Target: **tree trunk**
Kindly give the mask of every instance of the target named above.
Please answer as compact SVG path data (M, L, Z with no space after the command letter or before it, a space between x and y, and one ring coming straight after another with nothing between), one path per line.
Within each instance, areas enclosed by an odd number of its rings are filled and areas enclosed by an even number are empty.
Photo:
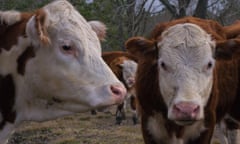
M194 16L197 17L202 18L206 18L207 14L207 10L208 0L198 0L198 2L197 6L195 10Z
M178 1L179 7L179 11L178 18L185 17L186 15L186 10L190 2L190 0L180 0Z

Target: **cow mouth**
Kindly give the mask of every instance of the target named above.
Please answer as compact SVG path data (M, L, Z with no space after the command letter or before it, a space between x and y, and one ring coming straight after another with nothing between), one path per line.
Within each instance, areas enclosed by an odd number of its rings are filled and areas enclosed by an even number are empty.
M175 123L178 125L182 126L191 125L197 121L198 120L175 120Z

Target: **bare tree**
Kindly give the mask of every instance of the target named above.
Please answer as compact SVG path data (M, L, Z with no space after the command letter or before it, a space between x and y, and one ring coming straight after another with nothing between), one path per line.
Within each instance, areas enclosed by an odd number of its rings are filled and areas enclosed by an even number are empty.
M132 0L115 0L115 5L116 3L117 7L114 14L113 21L117 21L118 36L118 40L120 40L122 45L121 47L122 49L126 40L126 39L132 36L140 35L144 35L146 28L147 23L151 17L151 10L153 6L154 1L156 1L157 0L153 0L146 6L147 1L145 0L140 1Z
M202 18L206 18L207 14L207 12L208 0L198 0L197 6L195 10L194 16Z
M172 3L168 0L159 0L164 6L165 4L166 9L172 14L174 18L179 18L184 17L188 15L190 14L187 14L187 8L190 6L191 0L178 0L178 3L176 5L170 4ZM207 8L208 0L198 0L198 1L194 14L194 16L204 18L206 18L207 10Z

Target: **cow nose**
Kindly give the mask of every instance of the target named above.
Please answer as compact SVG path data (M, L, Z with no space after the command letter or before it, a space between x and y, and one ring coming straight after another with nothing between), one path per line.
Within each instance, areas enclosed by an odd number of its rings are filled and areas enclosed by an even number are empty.
M132 77L131 77L128 79L129 85L133 85L135 83L135 79Z
M173 110L176 116L176 119L181 120L196 120L198 115L200 112L200 106L196 104L189 102L181 102L176 104L175 104L173 108Z
M117 103L122 103L126 95L127 94L126 89L123 85L119 84L115 84L117 85L111 85L110 88L113 96L116 100Z

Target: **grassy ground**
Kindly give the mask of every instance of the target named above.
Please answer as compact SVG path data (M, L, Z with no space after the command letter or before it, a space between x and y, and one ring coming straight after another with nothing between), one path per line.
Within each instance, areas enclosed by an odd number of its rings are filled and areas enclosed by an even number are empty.
M51 121L41 123L31 122L25 122L21 125L18 128L9 140L9 144L144 144L140 128L140 124L134 125L131 119L131 113L127 111L127 117L121 125L115 125L115 107L110 109L110 113L106 113L100 112L96 115L91 115L90 112L78 114L71 116L66 117ZM225 142L219 142L218 137L210 144L225 144Z
M112 114L110 113L99 113L96 115L91 115L90 112L86 113L83 113L72 116L61 118L53 121L43 122L45 123L26 122L19 126L19 128L15 132L10 139L8 144L133 144L143 144L142 136L141 134L140 125L133 125L130 113L127 113L127 119L120 126L115 124L114 109L111 109Z

